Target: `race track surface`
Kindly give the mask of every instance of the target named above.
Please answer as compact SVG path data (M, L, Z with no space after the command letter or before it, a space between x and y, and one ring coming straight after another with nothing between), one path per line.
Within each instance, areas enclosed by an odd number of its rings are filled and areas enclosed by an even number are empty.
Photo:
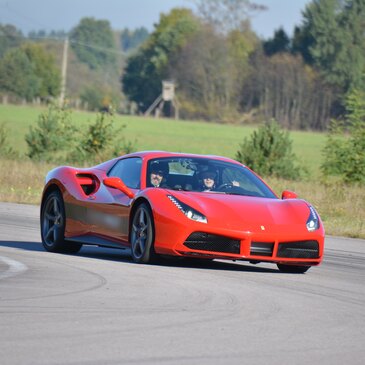
M302 275L280 273L274 265L216 261L204 263L179 260L151 266L133 264L126 251L88 247L83 247L79 254L72 256L45 252L40 242L38 207L14 204L0 203L0 363L6 365L22 364L43 365L84 364L200 364L365 364L365 240L327 237L324 263Z

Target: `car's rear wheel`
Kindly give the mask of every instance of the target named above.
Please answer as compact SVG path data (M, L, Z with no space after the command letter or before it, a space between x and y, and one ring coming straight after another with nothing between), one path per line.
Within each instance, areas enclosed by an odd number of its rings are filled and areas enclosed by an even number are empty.
M282 264L277 264L278 269L282 272L289 273L303 273L307 272L310 267L311 266L301 266Z
M154 249L154 224L151 210L147 204L141 203L137 208L133 216L131 228L131 234L130 238L132 258L137 263L150 263L156 260L156 255Z
M83 244L70 242L66 241L64 236L66 219L63 199L61 193L58 191L52 191L45 199L42 205L41 212L41 231L42 243L45 249L50 252L69 253L77 253L81 248Z

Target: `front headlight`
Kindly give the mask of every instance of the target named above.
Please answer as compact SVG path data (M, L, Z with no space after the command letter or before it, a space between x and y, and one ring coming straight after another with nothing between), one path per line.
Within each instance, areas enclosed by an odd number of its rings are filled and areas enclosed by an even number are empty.
M316 230L318 229L320 225L319 221L319 217L317 213L313 207L309 205L308 208L309 206L310 213L306 223L307 230L311 232Z
M207 218L202 214L193 208L182 202L173 196L171 195L167 195L167 196L170 200L180 211L184 213L186 217L194 221L195 221L203 223L207 223Z

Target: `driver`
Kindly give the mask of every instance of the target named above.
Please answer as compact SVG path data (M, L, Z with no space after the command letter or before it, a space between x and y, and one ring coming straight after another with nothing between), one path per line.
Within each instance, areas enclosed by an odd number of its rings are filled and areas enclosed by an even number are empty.
M149 182L150 182L150 186L155 187L167 187L165 181L168 173L167 172L167 167L162 164L157 162L153 162L151 166Z
M216 174L215 172L211 170L208 170L201 173L201 179L202 183L201 190L204 191L211 191L215 189L216 187Z

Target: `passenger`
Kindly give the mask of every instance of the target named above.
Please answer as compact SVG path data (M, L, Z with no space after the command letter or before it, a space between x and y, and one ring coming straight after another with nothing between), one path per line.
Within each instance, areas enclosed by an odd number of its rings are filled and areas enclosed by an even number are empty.
M221 186L216 186L217 179L217 175L215 171L211 170L206 170L208 171L203 171L200 175L201 191L213 191L218 189L220 191L221 188L226 187L224 188L240 187L240 183L238 181L234 180L229 183L222 184Z

